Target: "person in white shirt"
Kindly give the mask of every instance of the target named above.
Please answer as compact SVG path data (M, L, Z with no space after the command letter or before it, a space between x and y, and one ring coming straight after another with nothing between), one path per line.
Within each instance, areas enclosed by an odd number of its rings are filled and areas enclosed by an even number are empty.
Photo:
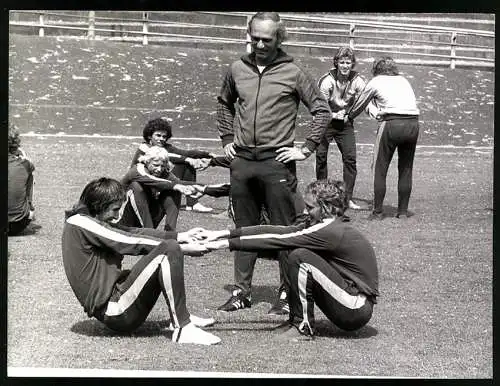
M396 217L401 218L409 217L413 214L407 211L412 188L412 174L415 151L419 133L419 109L417 108L415 95L412 87L406 78L400 75L395 62L391 57L387 56L374 61L372 69L373 78L369 81L361 94L354 104L346 113L345 120L352 120L364 110L371 102L370 115L376 118L380 123L377 133L374 149L372 169L373 167L374 189L373 210L368 219L382 220L385 216L383 212L383 203L386 191L386 177L390 162L396 149L398 153L398 207Z

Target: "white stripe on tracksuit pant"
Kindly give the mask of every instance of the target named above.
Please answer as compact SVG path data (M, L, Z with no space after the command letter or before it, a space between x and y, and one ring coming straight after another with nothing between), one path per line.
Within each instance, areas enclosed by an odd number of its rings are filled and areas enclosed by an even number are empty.
M314 303L318 306L328 319L338 327L345 330L355 330L368 323L372 315L373 305L363 293L353 295L346 291L350 285L335 268L319 255L309 249L299 248L289 253L287 275L290 282L290 290L289 297L291 318L309 326L312 332L315 324L314 313Z
M114 288L109 302L103 309L102 322L112 329L117 331L126 332L135 330L146 319L162 292L168 306L171 321L174 327L183 327L189 323L189 312L187 311L184 281L184 261L183 254L178 243L174 240L167 240L159 245L147 255L143 256L129 271L124 271Z

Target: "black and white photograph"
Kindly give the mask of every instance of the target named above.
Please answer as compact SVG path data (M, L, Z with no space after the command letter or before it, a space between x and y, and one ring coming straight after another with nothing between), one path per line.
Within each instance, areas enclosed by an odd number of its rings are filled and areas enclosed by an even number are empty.
M495 13L297 12L246 11L9 9L8 16L8 134L8 211L6 263L7 283L7 377L200 378L324 378L493 379L493 278L495 47Z

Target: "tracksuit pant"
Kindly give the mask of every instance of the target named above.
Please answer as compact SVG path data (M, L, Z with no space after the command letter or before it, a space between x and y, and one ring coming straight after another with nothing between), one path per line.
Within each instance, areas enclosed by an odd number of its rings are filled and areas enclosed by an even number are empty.
M396 148L398 152L398 213L403 213L407 212L412 188L412 174L415 151L419 132L419 122L417 116L404 116L392 115L381 122L378 129L374 149L373 161L372 165L373 171L373 184L374 188L373 213L382 213L383 209L383 203L386 191L386 180L387 172Z
M98 311L95 317L111 329L120 332L131 332L138 328L146 319L161 293L164 297L167 303L171 321L174 327L179 328L183 327L190 322L190 315L187 309L184 280L184 257L179 245L176 240L167 240L159 245L147 255L143 256L130 270L124 270L115 285L108 303Z
M329 145L334 138L342 156L343 168L343 178L346 189L346 200L349 201L352 197L357 174L356 157L356 146L354 128L352 122L345 123L341 120L331 120L326 130L316 151L316 179L328 179L328 170L327 161Z
M289 253L286 270L286 274L290 285L289 292L290 320L299 325L300 330L306 325L313 334L315 321L314 314L315 303L328 319L341 329L349 331L358 329L367 324L371 318L373 310L373 303L363 294L358 291L354 283L343 278L337 269L326 260L314 252L303 248L297 248Z
M295 194L297 185L295 161L287 164L277 161L273 158L261 160L250 160L237 156L231 163L230 192L234 214L234 220L237 227L259 225L261 220L261 211L263 204L268 212L270 223L274 225L291 225L295 219ZM234 271L235 285L246 294L251 293L251 285L257 253L246 251L236 251L234 257ZM286 286L283 265L286 259L287 251L279 251L280 273L280 289Z
M172 169L172 173L180 179L180 180L192 182L196 182L196 169L187 163L176 163ZM186 206L191 206L195 205L198 201L198 199L186 195Z
M122 225L149 228L156 228L165 215L165 230L175 230L177 223L181 199L181 193L176 191L163 191L156 198L150 189L145 189L139 182L132 182L127 189L127 199L125 203L122 207L122 211L119 221Z

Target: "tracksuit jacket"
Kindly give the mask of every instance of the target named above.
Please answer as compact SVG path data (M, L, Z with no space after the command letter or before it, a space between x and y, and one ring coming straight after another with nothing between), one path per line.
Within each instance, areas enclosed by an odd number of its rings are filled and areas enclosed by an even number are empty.
M168 143L163 146L167 151L169 156L169 160L173 163L185 163L186 158L212 158L209 152L195 149L188 150L180 149L171 144ZM130 166L137 164L140 156L144 155L151 146L150 144L143 142L138 148L135 153Z
M225 76L218 100L217 118L219 133L224 146L234 141L239 156L249 159L260 159L275 158L277 148L294 145L296 120L299 102L303 102L313 116L304 145L312 151L315 150L331 118L331 114L328 104L318 88L315 81L294 62L293 58L279 49L277 57L260 73L256 65L254 53L245 55L239 60L232 63Z
M114 286L122 271L122 262L124 255L144 255L149 253L165 239L177 239L177 232L173 231L167 232L149 228L132 228L103 222L89 215L87 207L81 204L67 212L62 237L62 251L64 268L71 287L81 305L89 317L94 316L99 309L107 304Z
M378 295L378 271L375 253L370 243L361 232L339 220L326 219L321 222L306 228L300 225L283 226L269 225L243 227L231 230L229 237L229 250L243 250L250 251L303 248L313 251L322 257L344 277L354 282L359 291L367 296L375 303Z
M341 110L346 109L352 105L357 97L365 87L365 82L358 72L354 71L350 71L347 81L347 84L344 90L340 90L337 86L336 82L337 80L337 68L332 68L329 72L325 74L319 79L318 84L320 90L327 99L329 104L331 111L335 113Z

